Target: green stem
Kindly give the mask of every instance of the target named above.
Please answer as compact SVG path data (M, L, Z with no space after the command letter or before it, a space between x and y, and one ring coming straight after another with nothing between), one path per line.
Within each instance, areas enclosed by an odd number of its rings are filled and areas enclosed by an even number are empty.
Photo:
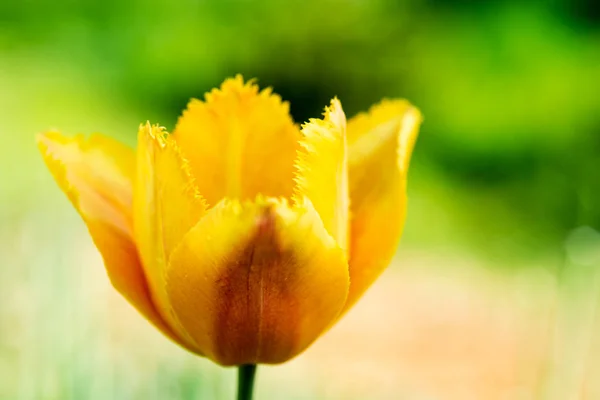
M242 365L238 367L238 387L237 400L252 400L253 396L253 390L256 371L256 364L248 364L246 365Z

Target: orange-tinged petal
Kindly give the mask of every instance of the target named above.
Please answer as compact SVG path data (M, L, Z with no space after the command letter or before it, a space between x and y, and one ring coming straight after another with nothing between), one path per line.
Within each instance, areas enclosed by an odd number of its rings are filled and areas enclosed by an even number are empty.
M349 261L351 286L345 310L351 307L389 264L396 250L403 229L406 209L406 179L410 158L421 121L421 113L405 100L385 100L366 113L357 115L348 122L348 149L350 192L350 254Z
M326 229L336 240L343 249L347 249L348 241L348 222L349 200L346 134L346 119L339 100L333 98L330 107L326 108L324 120L314 119L303 125L302 132L303 138L300 143L300 148L296 162L297 172L295 194L295 199L309 198L322 220Z
M300 353L334 322L345 303L349 284L347 262L344 252L325 230L319 217L308 201L301 206L289 207L285 201L259 198L254 203L225 200L211 209L187 235L181 245L173 253L167 275L169 296L174 310L181 322L199 345L206 356L223 365L235 365L251 363L281 363Z
M67 138L56 132L48 132L37 137L37 142L45 162L60 187L67 195L85 222L95 244L102 255L109 278L116 289L143 315L163 332L174 340L179 341L158 314L150 297L146 281L133 237L132 222L132 189L135 170L135 157L131 149L107 137L100 135L93 135L87 139L80 135L72 138Z
M137 164L137 176L134 195L134 225L135 235L152 296L159 312L164 319L189 347L195 347L193 341L179 323L170 306L166 290L166 270L168 257L185 235L200 219L206 209L205 201L198 192L186 162L174 140L160 126L152 126L148 123L141 126L138 135Z
M258 194L288 197L292 196L294 169L293 165L298 145L299 131L289 115L289 106L287 102L282 102L280 97L271 93L271 88L260 91L252 81L245 84L240 76L224 81L220 89L215 89L206 95L206 101L192 100L187 109L179 120L173 135L189 162L199 190L211 206L226 197L245 199L253 199Z

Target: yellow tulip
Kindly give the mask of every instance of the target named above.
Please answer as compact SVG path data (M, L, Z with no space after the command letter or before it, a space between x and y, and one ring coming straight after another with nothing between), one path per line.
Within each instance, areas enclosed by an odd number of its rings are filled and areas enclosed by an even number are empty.
M50 171L86 223L93 240L101 254L112 284L137 310L166 335L189 350L223 365L282 363L302 352L353 305L391 261L401 235L406 209L406 173L421 119L419 111L405 100L386 100L348 121L337 98L326 108L323 119L313 119L298 128L289 115L289 105L268 89L260 91L252 81L245 83L239 75L206 95L206 101L192 100L171 135L157 125L144 124L140 127L136 152L103 135L65 137L54 131L38 136L39 147Z

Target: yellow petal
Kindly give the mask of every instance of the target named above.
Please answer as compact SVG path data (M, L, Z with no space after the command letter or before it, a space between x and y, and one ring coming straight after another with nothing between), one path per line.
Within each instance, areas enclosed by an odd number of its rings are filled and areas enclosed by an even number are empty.
M305 197L309 199L320 216L327 230L343 249L347 249L348 235L348 213L349 209L348 176L346 134L346 119L340 103L337 99L333 99L330 107L326 108L324 120L312 119L302 127L303 138L300 143L300 148L296 162L297 172L295 194L294 198L302 202Z
M206 101L192 100L183 115L179 120L174 133L175 138L189 162L200 192L211 206L226 197L245 199L252 199L257 195L290 197L292 193L294 170L293 164L298 144L299 133L289 114L289 105L268 89L259 92L258 87L252 81L245 84L240 76L224 81L220 89L215 89L206 95Z
M199 194L190 174L189 169L174 140L160 127L147 124L141 126L138 135L137 164L137 176L134 197L134 230L148 283L157 309L164 319L189 347L195 347L193 341L179 323L171 309L167 296L165 280L167 261L171 253L185 235L200 219L206 208L205 202Z
M345 253L326 232L318 216L309 203L296 207L289 207L285 201L258 199L253 203L241 204L237 201L224 200L208 212L188 234L172 255L168 272L168 292L175 312L207 357L223 365L236 365L250 363L281 363L300 353L322 333L337 317L345 302L349 283Z
M132 217L132 184L135 171L135 157L131 149L109 138L99 135L94 135L87 139L81 136L67 138L56 132L49 132L37 137L37 142L45 162L60 187L67 195L85 222L95 244L102 255L109 278L116 289L142 314L163 332L177 342L176 337L158 314L151 299L133 238Z
M421 121L421 113L405 100L382 101L367 113L357 115L348 122L348 141L351 221L350 228L350 254L349 261L351 286L345 310L351 307L389 264L396 250L403 229L406 209L406 176L412 151Z

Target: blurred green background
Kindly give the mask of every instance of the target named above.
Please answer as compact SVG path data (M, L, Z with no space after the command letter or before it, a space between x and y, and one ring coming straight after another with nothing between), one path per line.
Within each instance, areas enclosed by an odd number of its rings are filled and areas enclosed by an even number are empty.
M596 312L598 289L600 201L600 7L593 0L499 1L440 0L172 1L0 1L0 243L0 399L162 399L231 398L234 373L188 355L159 336L109 288L100 261L83 226L43 166L34 142L34 134L54 127L69 134L101 132L133 144L139 123L148 120L171 128L191 97L198 97L237 72L282 95L298 123L318 115L334 94L340 98L349 117L385 97L408 97L426 116L409 176L409 216L398 260L362 303L307 354L285 366L265 369L259 377L259 398L314 399L394 398L413 399L475 399L600 398L600 388L590 383L600 370L592 361L600 356ZM515 352L514 358L489 367L489 360L503 360L497 340ZM525 361L521 351L534 343L543 346ZM432 354L405 349L440 348ZM370 330L362 328L365 316L373 319ZM399 326L376 322L392 318ZM441 383L454 376L452 389ZM372 347L384 341L386 351ZM419 336L418 344L405 337Z

